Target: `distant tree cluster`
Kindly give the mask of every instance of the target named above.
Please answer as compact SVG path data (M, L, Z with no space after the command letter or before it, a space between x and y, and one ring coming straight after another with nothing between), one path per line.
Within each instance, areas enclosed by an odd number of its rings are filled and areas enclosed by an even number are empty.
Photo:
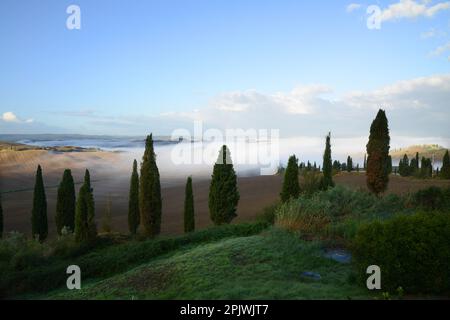
M410 160L406 153L401 160L400 158L398 169L398 172L401 176L406 177L412 176L418 178L432 178L433 176L442 178L443 179L450 179L450 174L449 176L450 168L450 162L449 160L448 149L445 154L443 159L442 168L434 170L432 160L424 157L420 158L419 153L416 153L415 157Z

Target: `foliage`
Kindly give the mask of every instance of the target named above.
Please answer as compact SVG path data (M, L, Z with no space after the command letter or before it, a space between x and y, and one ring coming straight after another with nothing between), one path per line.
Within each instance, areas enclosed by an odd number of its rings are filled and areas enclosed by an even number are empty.
M388 121L384 110L379 110L377 115L371 126L370 131L369 141L367 145L367 155L368 153L366 174L367 178L367 185L370 191L377 195L384 192L387 188L389 180L388 166L388 162L390 138L389 134Z
M408 293L450 293L450 269L448 264L450 260L450 215L439 213L418 213L413 215L404 215L382 222L373 222L361 228L354 239L352 250L361 279L366 278L366 268L371 265L378 265L382 271L382 284L384 290L394 290L400 286Z
M137 230L139 226L140 221L139 202L139 177L137 169L137 161L134 159L132 173L130 180L129 200L128 209L128 222L129 232L133 235L137 233Z
M330 132L326 138L326 145L323 158L323 167L322 165L323 173L323 177L322 186L325 190L326 189L330 187L334 187L334 183L332 178L333 170L332 160L331 153L331 146L330 141L331 137L331 133Z
M298 197L300 190L299 182L298 177L299 172L298 165L298 160L295 155L290 156L284 177L281 194L280 195L282 202L287 202L289 199ZM308 161L308 168L312 167Z
M413 206L421 208L427 210L446 210L450 211L450 188L443 189L433 186L426 189L420 190L413 195Z
M32 219L31 217L32 225L32 236L37 238L41 243L47 238L48 234L47 206L47 203L45 191L42 174L42 170L40 164L38 166L36 174L33 198Z
M215 225L228 224L237 216L236 211L237 205L240 198L237 186L237 179L231 159L229 150L224 144L219 153L218 159L214 166L212 176L209 192L209 201L208 201L210 216Z
M146 235L153 237L160 233L161 225L162 202L159 170L156 163L156 156L154 150L152 134L147 137L145 149L141 166L141 171L139 187L140 189L139 193L140 209L140 222L144 228L144 231Z
M59 185L57 195L56 218L55 216L57 231L58 235L61 235L61 232L64 227L72 231L75 229L75 213L76 201L74 180L71 173L71 169L66 169L63 174L62 180Z
M88 170L86 170L83 184L79 191L76 208L75 219L75 237L78 242L88 241L92 241L97 236L97 231L95 221L95 206L93 194L93 190L91 186L90 178L90 174Z
M447 150L444 156L441 170L440 171L440 177L443 179L450 179L450 162L449 151Z
M185 190L184 212L184 230L186 233L191 232L195 230L195 224L194 205L194 201L192 183L192 177L188 177Z

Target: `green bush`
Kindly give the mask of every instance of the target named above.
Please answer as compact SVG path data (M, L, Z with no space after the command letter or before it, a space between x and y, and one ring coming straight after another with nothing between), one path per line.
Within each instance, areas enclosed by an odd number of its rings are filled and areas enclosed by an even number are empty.
M421 208L427 210L450 210L450 188L443 189L433 186L426 189L421 190L417 192L413 195L413 205Z
M323 175L320 173L315 171L311 171L303 170L302 172L302 176L303 178L301 182L300 187L301 193L307 196L312 196L323 188Z
M439 213L419 213L412 215L402 215L383 222L374 222L360 228L352 244L352 248L355 264L362 280L367 278L366 268L371 265L378 265L381 269L382 290L393 290L401 286L408 293L431 293L435 294L450 293L450 215Z
M273 204L264 208L261 213L257 216L256 221L269 224L269 225L273 225L275 222L275 216L276 212L281 205L280 202L277 202Z

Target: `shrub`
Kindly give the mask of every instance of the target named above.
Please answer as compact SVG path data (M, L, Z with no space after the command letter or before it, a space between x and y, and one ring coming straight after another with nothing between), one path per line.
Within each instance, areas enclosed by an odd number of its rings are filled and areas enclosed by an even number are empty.
M277 202L273 204L264 208L261 213L257 216L256 221L266 223L272 226L275 222L275 216L276 212L280 206L280 202Z
M323 186L323 176L322 174L315 171L302 171L302 173L303 179L302 179L300 187L301 193L307 196L311 196L320 191Z
M382 276L382 290L394 290L401 286L407 293L450 293L450 216L442 213L420 213L412 215L402 215L383 222L374 222L362 227L358 232L352 244L352 248L355 264L362 280L367 278L366 268L371 265L377 265L381 268Z
M331 219L328 214L329 208L328 203L319 201L315 198L308 199L303 199L291 200L283 205L276 211L275 224L278 226L291 231L297 231L304 235L320 234L331 221Z
M450 210L450 188L444 189L432 186L426 189L420 190L413 195L413 205L422 208L426 210Z

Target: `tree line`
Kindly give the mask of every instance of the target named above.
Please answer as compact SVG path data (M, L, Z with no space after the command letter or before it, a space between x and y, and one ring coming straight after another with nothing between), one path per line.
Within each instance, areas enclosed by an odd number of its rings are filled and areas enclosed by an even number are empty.
M147 237L155 237L161 233L162 203L160 177L151 133L145 140L145 149L139 172L137 161L133 161L130 183L128 206L128 230L131 235L136 235L140 226ZM57 234L61 235L73 233L77 242L86 242L94 240L97 236L97 227L95 219L95 209L94 190L91 184L90 172L86 169L83 183L76 197L75 183L70 169L66 169L58 186L55 221ZM224 145L220 150L218 159L214 166L209 193L209 205L210 217L214 224L218 225L230 223L237 216L236 209L240 197L237 186L237 177L232 163L229 149ZM41 242L45 241L48 236L47 199L44 185L42 168L39 164L36 172L31 219L32 237ZM186 183L184 209L184 232L191 232L195 230L194 196L192 182L192 177L188 177ZM0 198L0 239L3 234L3 212Z
M136 235L140 226L145 235L151 237L159 235L161 231L162 203L160 177L154 150L152 133L145 140L145 149L139 172L137 161L133 161L129 192L128 215L129 234ZM66 169L58 188L55 222L57 234L74 233L76 240L80 242L94 240L98 234L95 219L95 205L93 189L91 185L90 172L86 169L83 183L76 198L74 180L70 169ZM218 158L214 166L209 191L208 204L211 221L217 225L230 223L237 215L236 210L240 197L237 185L237 179L229 150L225 144L220 150ZM389 154L390 140L388 121L384 110L379 110L371 125L363 167L366 174L366 183L369 190L378 196L386 190L389 182L389 176L392 171L392 159ZM346 162L332 161L331 146L331 132L326 136L322 167L309 162L301 164L294 154L289 158L280 195L281 201L285 202L298 197L301 192L298 176L300 171L321 173L318 189L323 190L334 187L333 171L359 171L359 164L354 167L352 159L349 155ZM31 218L32 236L42 242L48 237L47 204L41 165L39 165L36 172ZM410 162L406 154L399 164L399 174L403 176L415 175L422 177L431 177L433 173L431 160L422 157L419 164L419 153ZM195 216L193 184L192 177L187 177L183 215L185 232L195 231ZM450 179L450 159L448 149L443 159L442 169L436 173L444 179ZM3 233L3 211L0 197L0 238Z

